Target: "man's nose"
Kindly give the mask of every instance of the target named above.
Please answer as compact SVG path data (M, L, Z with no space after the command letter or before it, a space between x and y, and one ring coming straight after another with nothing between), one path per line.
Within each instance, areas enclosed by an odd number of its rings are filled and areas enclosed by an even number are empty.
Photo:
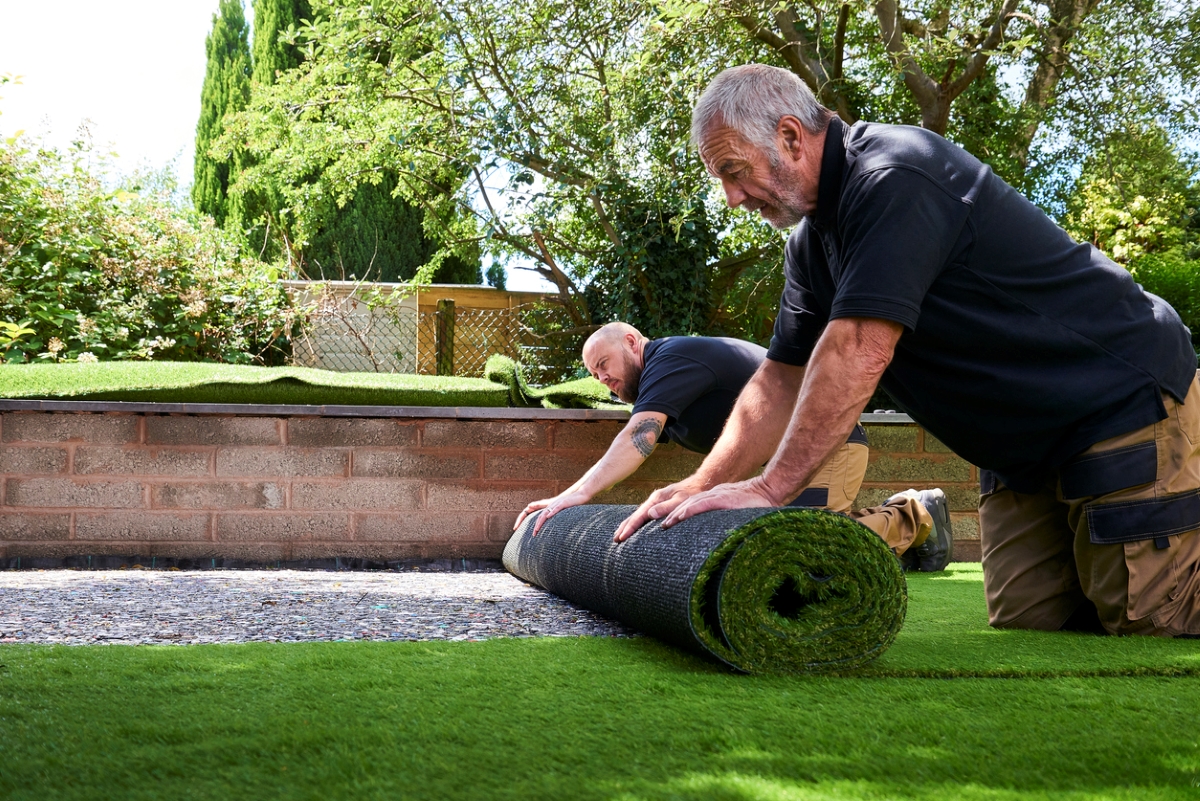
M738 186L736 182L728 178L722 178L722 187L726 196L727 204L730 208L737 208L748 198L747 194Z

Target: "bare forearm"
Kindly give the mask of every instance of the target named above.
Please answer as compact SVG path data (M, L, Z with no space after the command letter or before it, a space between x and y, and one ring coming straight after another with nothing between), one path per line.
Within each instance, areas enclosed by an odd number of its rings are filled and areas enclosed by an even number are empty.
M658 438L662 431L667 416L656 413L643 413L634 416L610 445L604 456L583 475L567 492L576 491L584 493L590 498L608 489L632 475L652 453L656 446Z
M896 344L903 329L899 324L877 319L849 318L832 321L819 341L809 362L801 392L780 446L763 473L762 480L770 495L782 503L790 501L807 484L833 452L843 444L890 362Z
M718 484L744 479L760 468L776 451L790 420L806 369L766 360L742 391L717 443L694 476L707 489Z

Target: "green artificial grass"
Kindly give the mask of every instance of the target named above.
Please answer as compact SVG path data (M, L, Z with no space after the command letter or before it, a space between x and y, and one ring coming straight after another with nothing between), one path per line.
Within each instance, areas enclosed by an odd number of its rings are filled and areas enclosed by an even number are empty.
M1196 642L999 632L987 640L978 567L910 577L909 617L894 646L874 665L935 675L1007 673L1015 678L782 677L741 675L648 639L556 638L453 643L360 643L64 647L0 646L0 799L47 799L666 799L736 801L763 799L1195 799L1200 793L1200 684ZM1187 676L1137 675L1148 667Z
M598 380L588 377L544 387L533 387L529 385L520 365L510 358L498 353L489 357L485 365L484 376L488 380L508 387L510 405L515 407L540 406L547 408L604 408L627 409L628 405L613 400L610 390Z
M0 398L145 402L319 405L464 406L504 407L510 405L510 386L484 379L398 374L336 372L298 367L266 367L200 363L153 362L99 362L0 366ZM604 402L610 396L601 383L588 379L595 386L562 389L546 388L539 391L550 396L580 398L576 406L603 406L590 400L601 388ZM539 400L521 405L544 405Z
M892 644L904 622L907 600L905 581L896 559L880 538L844 516L814 509L786 509L757 517L737 529L704 563L691 597L691 627L705 647L725 661L748 672L810 673L854 670L874 660ZM705 581L716 586L703 590Z

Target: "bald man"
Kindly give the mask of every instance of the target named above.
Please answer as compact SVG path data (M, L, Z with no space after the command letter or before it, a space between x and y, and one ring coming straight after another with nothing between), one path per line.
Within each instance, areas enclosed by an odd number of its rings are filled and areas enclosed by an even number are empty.
M586 369L625 402L634 404L631 418L599 462L559 496L532 502L520 514L514 528L533 512L543 510L534 532L559 511L585 503L635 473L661 441L674 441L693 452L708 453L718 439L738 397L765 361L766 349L751 343L729 338L672 337L650 340L629 324L614 321L594 333L585 344L582 355ZM791 500L791 505L821 508L848 514L878 534L899 555L906 570L942 571L952 555L952 528L942 490L910 491L891 497L883 506L852 512L853 503L865 474L868 458L866 431L856 425L847 441L833 453L813 480Z

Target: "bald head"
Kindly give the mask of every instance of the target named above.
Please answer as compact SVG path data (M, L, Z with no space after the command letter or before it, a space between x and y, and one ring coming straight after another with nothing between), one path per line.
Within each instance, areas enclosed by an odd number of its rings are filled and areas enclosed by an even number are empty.
M612 322L595 331L588 339L583 347L582 358L587 371L603 383L623 401L632 402L636 399L638 384L644 364L642 354L644 345L648 340L634 327L624 322Z

